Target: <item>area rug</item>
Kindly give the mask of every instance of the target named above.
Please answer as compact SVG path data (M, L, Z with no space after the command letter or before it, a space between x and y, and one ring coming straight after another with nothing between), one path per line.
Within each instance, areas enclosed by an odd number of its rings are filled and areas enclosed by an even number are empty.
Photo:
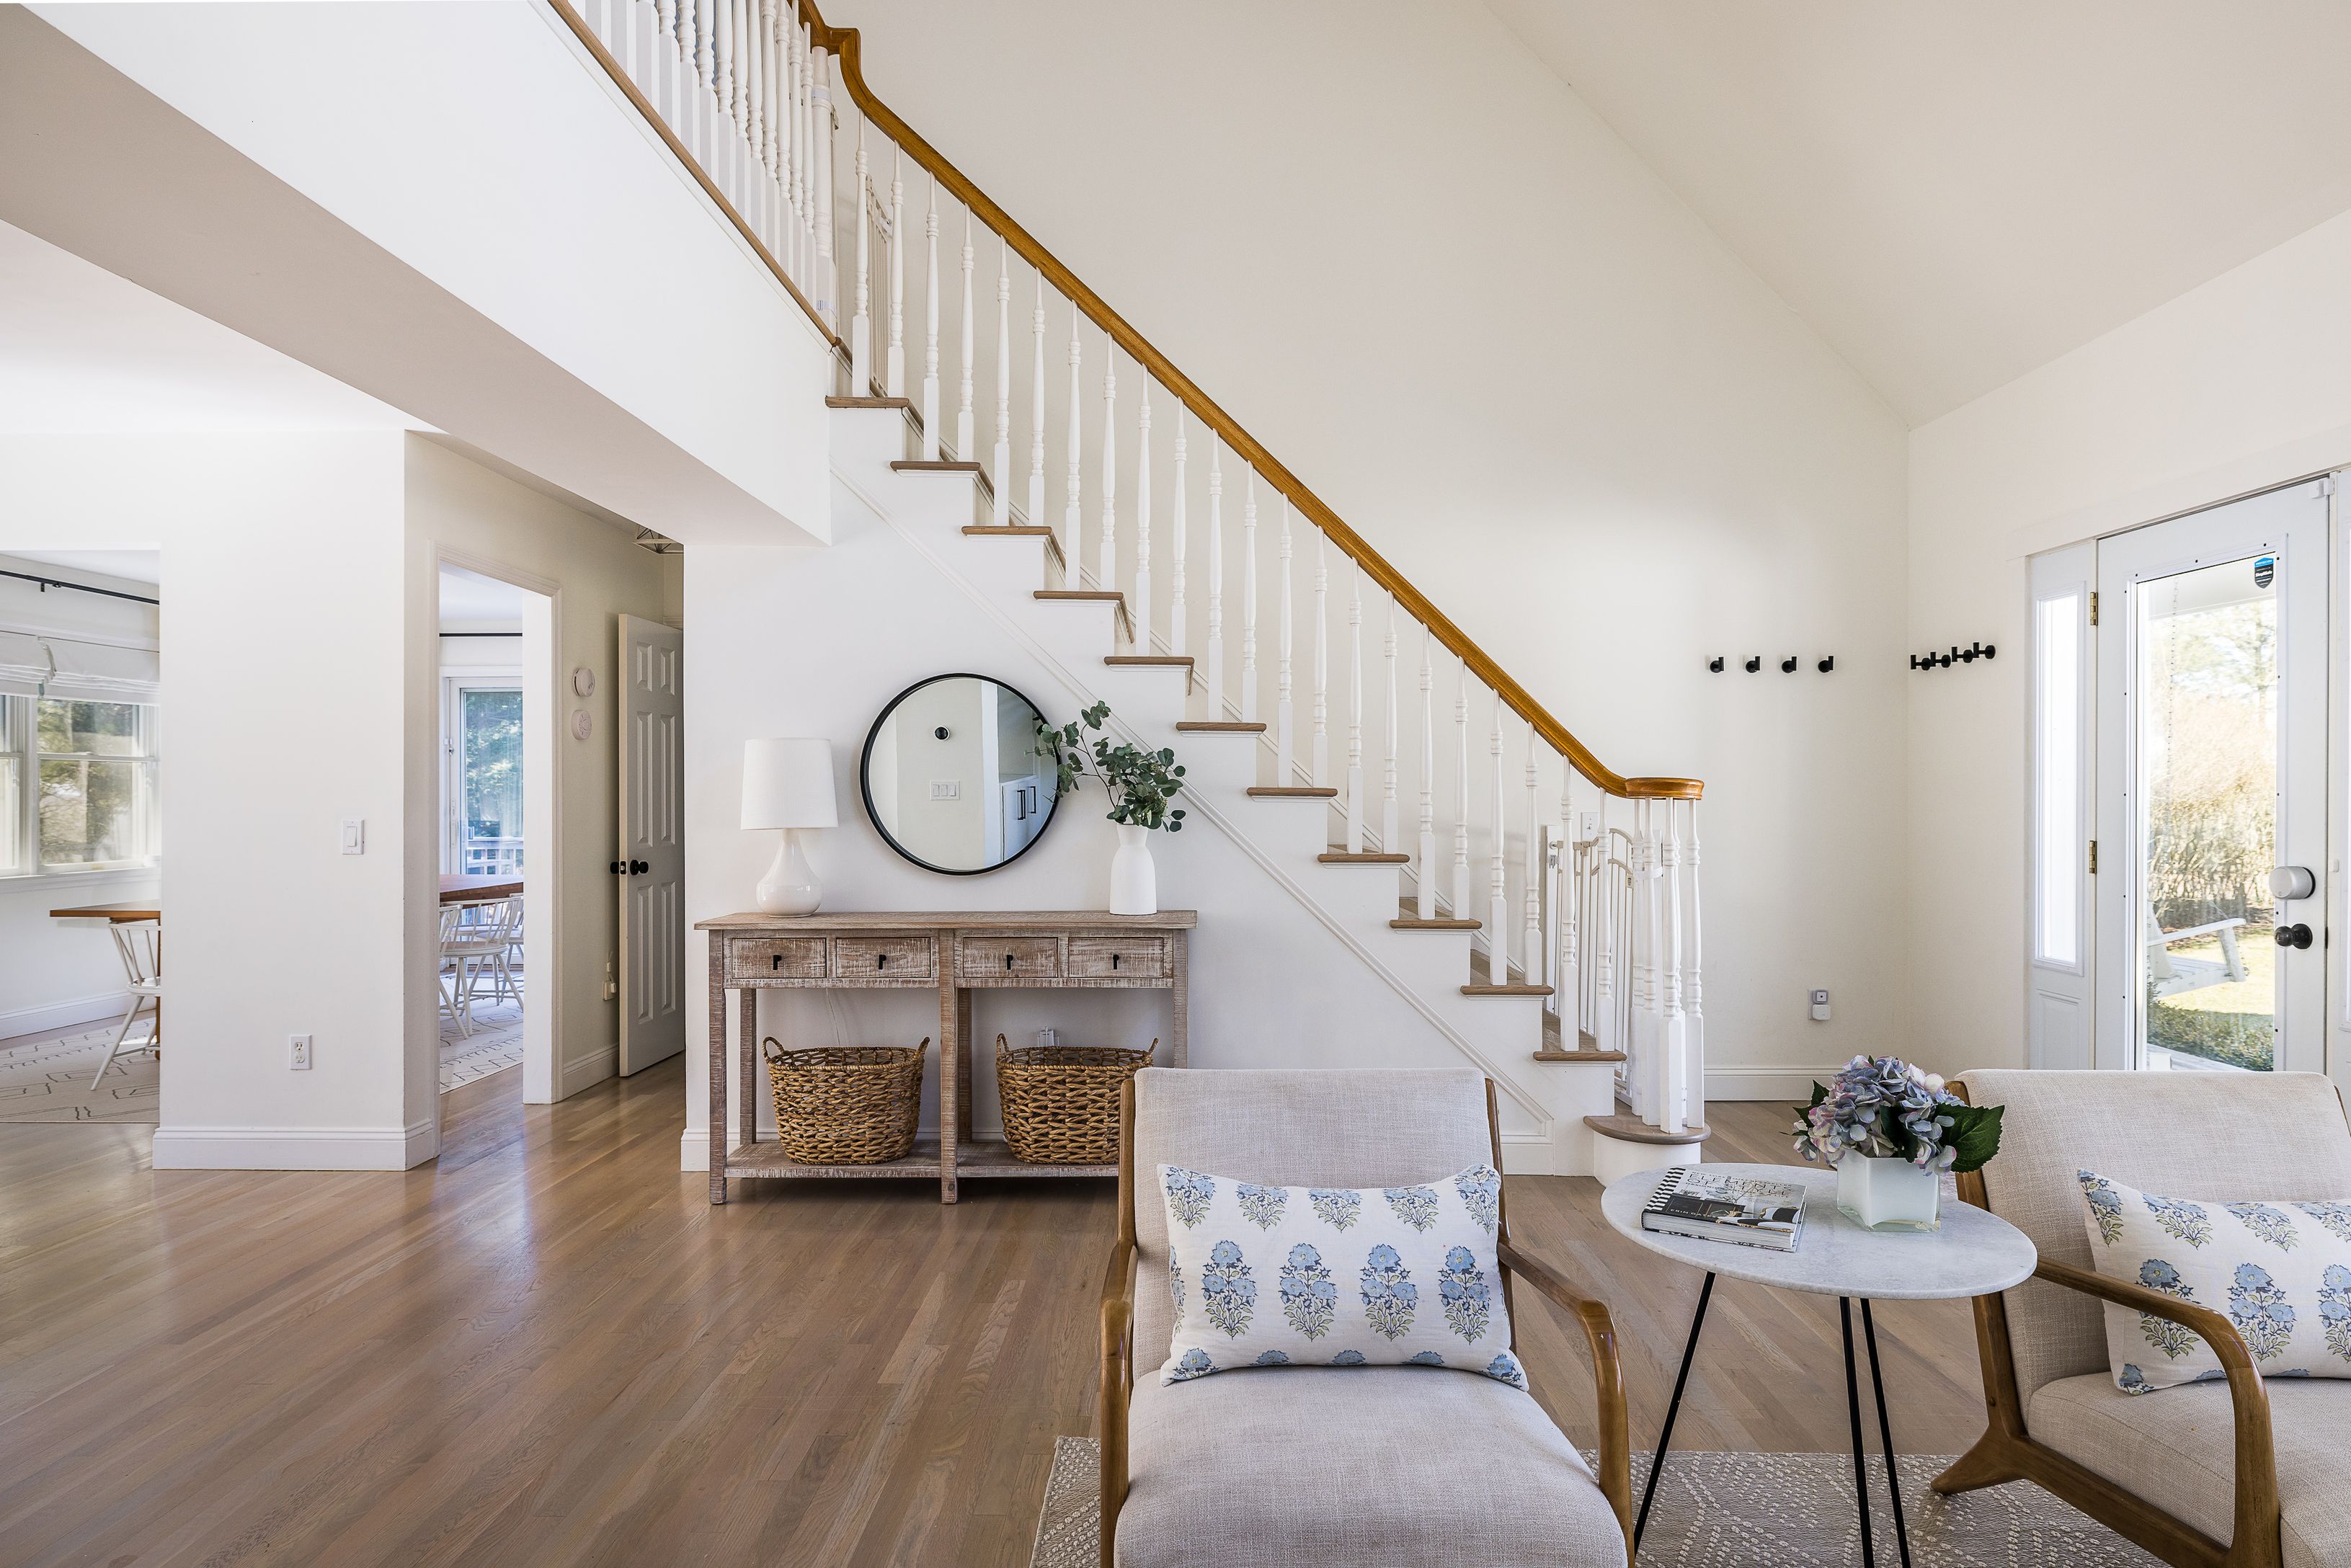
M1638 1558L1644 1568L1844 1568L1862 1563L1849 1454L1669 1453ZM2161 1568L2158 1561L2031 1483L2017 1483L1948 1499L1932 1492L1928 1482L1952 1461L1950 1456L1904 1456L1898 1462L1912 1562L1939 1568ZM1032 1552L1031 1568L1093 1568L1099 1560L1098 1447L1092 1438L1059 1437ZM1881 1460L1870 1458L1873 1536L1879 1563L1898 1563ZM1634 1459L1635 1498L1646 1475L1647 1456Z
M93 1075L120 1027L119 1019L58 1038L0 1050L0 1123L113 1123L154 1124L158 1120L160 1071L155 1056L150 1051L118 1056L92 1090ZM142 1020L132 1035L133 1042L147 1037L148 1025Z
M523 1054L524 1013L520 1003L507 1002L495 1006L476 1000L472 1010L473 1034L461 1037L455 1021L444 1016L440 1024L441 1051L440 1089L444 1092L520 1064Z

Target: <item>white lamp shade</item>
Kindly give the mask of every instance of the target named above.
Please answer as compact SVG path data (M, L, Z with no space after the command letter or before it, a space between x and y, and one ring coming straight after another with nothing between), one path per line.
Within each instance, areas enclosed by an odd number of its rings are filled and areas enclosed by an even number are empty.
M828 828L839 825L831 741L821 738L786 737L746 740L744 757L741 827L745 829Z

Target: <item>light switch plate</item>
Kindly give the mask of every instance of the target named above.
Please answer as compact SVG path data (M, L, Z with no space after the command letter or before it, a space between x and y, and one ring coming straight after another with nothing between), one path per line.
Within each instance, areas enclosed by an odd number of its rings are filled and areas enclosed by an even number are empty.
M958 800L960 793L959 780L933 780L930 784L930 799L935 801Z
M347 819L342 821L340 830L340 852L346 855L357 855L364 853L364 821L360 819Z

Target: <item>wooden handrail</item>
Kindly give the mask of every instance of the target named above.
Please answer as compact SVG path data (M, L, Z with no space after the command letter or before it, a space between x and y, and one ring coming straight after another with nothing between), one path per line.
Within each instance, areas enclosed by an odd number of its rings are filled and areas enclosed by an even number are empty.
M1700 799L1703 782L1690 778L1626 778L1612 770L1311 490L997 204L878 99L863 79L859 30L827 25L810 0L798 0L814 47L826 49L839 65L845 87L861 111L1032 266L1300 510L1369 576L1586 779L1610 796L1625 799ZM546 1L655 131L840 354L846 347L568 1Z

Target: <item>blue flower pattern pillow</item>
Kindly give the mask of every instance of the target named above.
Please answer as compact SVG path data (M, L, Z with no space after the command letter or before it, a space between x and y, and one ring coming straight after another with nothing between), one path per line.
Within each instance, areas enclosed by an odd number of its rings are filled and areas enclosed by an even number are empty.
M1363 1189L1282 1188L1164 1166L1158 1171L1170 1233L1169 1279L1176 1322L1162 1383L1174 1384L1215 1373L1251 1367L1405 1365L1472 1371L1524 1391L1526 1375L1510 1349L1511 1335L1496 1257L1501 1182L1499 1173L1482 1165L1437 1181Z
M2351 1202L2201 1202L2145 1193L2085 1169L2076 1175L2086 1206L2086 1228L2098 1273L2223 1313L2235 1325L2262 1375L2351 1379ZM2226 1378L2219 1360L2199 1333L2168 1318L2110 1303L2105 1307L2109 1357L2118 1388L2140 1396L2179 1385Z

